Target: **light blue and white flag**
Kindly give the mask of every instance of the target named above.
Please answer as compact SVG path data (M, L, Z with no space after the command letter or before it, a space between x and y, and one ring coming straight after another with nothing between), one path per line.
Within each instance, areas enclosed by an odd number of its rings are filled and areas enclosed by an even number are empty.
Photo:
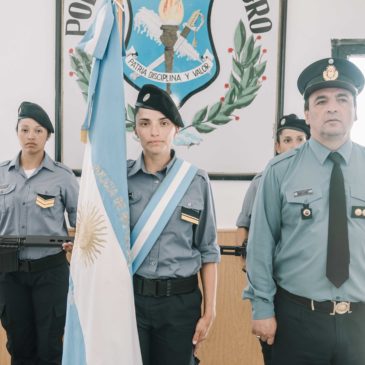
M83 130L87 137L80 188L75 242L71 262L71 271L66 324L64 342L63 365L142 365L135 315L133 291L130 263L130 245L128 195L126 169L124 105L124 97L122 73L122 54L115 8L110 0L99 0L100 6L94 23L79 45L94 57L88 92L88 111Z

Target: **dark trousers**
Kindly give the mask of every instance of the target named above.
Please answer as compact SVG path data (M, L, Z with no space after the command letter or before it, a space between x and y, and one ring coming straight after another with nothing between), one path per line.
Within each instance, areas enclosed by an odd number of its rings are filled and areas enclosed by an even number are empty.
M196 325L201 315L201 301L202 297L199 288L190 293L177 295L173 295L168 297L152 297L135 294L135 301L137 321L139 337L143 362L143 365L193 365L195 362L193 354L193 350L192 340Z
M267 343L260 340L260 343L262 351L264 362L265 365L271 365L271 357L272 345L268 345Z
M277 332L272 350L272 356L271 365L365 365L365 307L358 308L351 313L331 315L327 313L312 310L306 306L294 302L284 294L277 294L275 301L275 307L277 323Z
M37 272L17 272L0 274L0 313L2 325L6 331L8 340L7 348L11 356L11 365L60 365L62 357L62 338L64 330L68 287L69 267L65 258L65 263L56 267Z

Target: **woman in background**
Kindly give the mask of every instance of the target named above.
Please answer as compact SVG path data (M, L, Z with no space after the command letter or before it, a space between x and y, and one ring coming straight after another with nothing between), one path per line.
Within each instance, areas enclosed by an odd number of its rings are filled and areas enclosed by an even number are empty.
M54 130L48 114L38 105L30 102L24 102L19 106L16 130L21 150L15 158L0 164L0 235L25 236L68 236L65 215L66 211L70 226L75 228L78 192L78 183L71 169L49 157L44 148ZM21 247L14 258L16 263L15 267L9 269L3 259L0 269L0 312L1 322L7 334L7 348L11 356L11 365L60 365L62 357L62 338L64 330L68 287L69 268L64 251L70 248L70 243L62 247Z

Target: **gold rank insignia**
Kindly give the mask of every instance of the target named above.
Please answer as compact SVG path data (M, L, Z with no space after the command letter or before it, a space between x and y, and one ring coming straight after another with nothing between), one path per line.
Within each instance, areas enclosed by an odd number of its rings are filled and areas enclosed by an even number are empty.
M351 217L354 218L358 218L365 219L365 206L352 206L351 213Z
M329 62L329 64L323 72L323 79L326 81L332 81L337 79L339 75L339 74L336 68L333 64L333 60L331 59L327 62Z
M193 224L199 224L199 220L200 212L199 210L191 209L184 207L182 207L181 210L181 219L185 221L189 222Z
M55 204L55 197L53 196L41 194L37 194L36 200L36 204L42 208L49 208L54 206Z

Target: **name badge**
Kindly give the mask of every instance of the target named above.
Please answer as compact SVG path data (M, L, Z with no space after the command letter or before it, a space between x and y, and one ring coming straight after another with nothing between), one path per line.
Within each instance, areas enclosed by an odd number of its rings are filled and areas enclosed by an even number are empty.
M351 216L352 218L356 218L365 219L365 206L352 206L351 212Z
M185 208L187 207L182 207L181 210L181 219L185 221L189 222L193 224L199 224L200 211L195 209Z
M312 195L313 193L313 189L311 188L307 189L306 189L295 191L294 193L294 197L299 197L303 196Z
M49 208L54 206L55 204L55 197L53 196L41 194L37 194L36 201L36 205L37 205L42 208Z

